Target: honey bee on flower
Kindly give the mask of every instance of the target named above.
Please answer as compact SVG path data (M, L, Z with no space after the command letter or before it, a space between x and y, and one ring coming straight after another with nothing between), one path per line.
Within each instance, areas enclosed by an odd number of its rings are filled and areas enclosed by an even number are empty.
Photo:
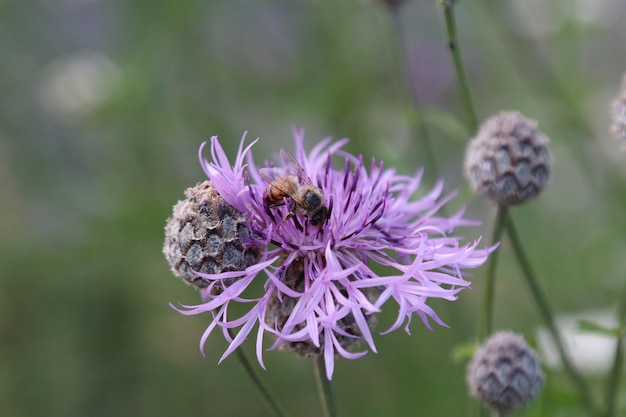
M314 185L294 156L282 148L279 155L283 165L282 167L266 167L259 170L261 177L269 184L266 190L266 201L273 207L285 204L284 199L288 197L294 202L289 217L293 216L296 210L304 216L310 218L312 226L317 226L323 224L328 218L328 210L325 204L324 194L320 188Z
M252 153L253 142L246 146L244 134L233 162L226 154L217 137L210 138L210 159L204 159L202 145L199 152L200 163L220 201L191 201L195 216L188 216L189 211L176 210L166 229L169 233L164 250L171 267L177 270L189 263L202 303L173 307L184 315L208 314L210 322L201 339L203 345L211 334L221 329L229 343L221 359L233 353L251 334L256 333L257 359L264 368L263 351L278 349L323 359L328 380L332 378L336 355L353 360L376 350L374 329L377 314L390 307L396 311L396 318L382 333L386 333L403 327L408 333L411 320L416 317L430 329L431 322L445 324L429 304L434 299L454 300L470 283L465 277L465 270L480 267L496 247L479 248L479 240L467 242L451 234L459 227L477 225L475 221L465 218L463 207L449 217L434 214L453 197L442 195L443 183L439 182L421 198L416 195L421 183L422 171L418 169L414 175L402 175L374 159L366 162L364 156L355 156L342 149L348 140L323 140L307 152L304 147L304 131L294 130L294 154L281 150L275 167L256 165ZM314 233L297 222L284 220L299 215L310 224L320 228ZM284 217L274 215L275 206L287 205ZM345 162L341 168L333 167L333 158L341 158ZM218 269L213 263L215 254L221 261ZM265 336L273 339L267 347Z

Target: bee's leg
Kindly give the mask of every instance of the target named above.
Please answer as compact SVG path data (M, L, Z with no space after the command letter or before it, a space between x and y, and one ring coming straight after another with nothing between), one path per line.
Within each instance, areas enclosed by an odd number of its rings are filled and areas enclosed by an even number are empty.
M273 203L268 203L269 207L272 208L282 206L286 204L287 203L283 200L278 201Z
M296 205L294 204L293 203L288 214L284 217L283 221L286 221L291 218L296 216L295 215Z

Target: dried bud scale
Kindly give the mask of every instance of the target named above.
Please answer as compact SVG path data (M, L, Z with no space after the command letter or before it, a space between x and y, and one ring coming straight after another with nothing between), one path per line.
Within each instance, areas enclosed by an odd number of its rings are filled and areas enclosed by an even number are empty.
M612 104L612 115L611 133L615 138L624 142L624 149L626 149L626 72L623 76L619 92Z
M475 397L488 406L495 409L502 415L506 415L511 411L527 404L537 396L544 382L544 375L541 369L538 357L534 350L528 346L522 336L509 331L496 332L477 350L467 369L467 379L471 395Z
M199 288L207 288L211 282L197 275L194 271L209 274L216 274L228 271L240 271L255 263L258 259L259 251L256 247L246 247L246 241L250 234L244 215L226 202L209 181L205 181L185 190L186 199L178 202L173 209L173 214L167 221L165 229L165 237L163 252L174 275ZM217 281L214 287L215 292L221 292L221 286ZM228 285L227 280L222 281Z
M466 151L464 166L465 174L473 190L480 195L485 195L495 203L505 206L521 204L537 196L547 184L549 179L552 159L547 147L549 139L537 129L537 122L524 117L519 112L505 111L492 116L482 124L476 137L471 140Z

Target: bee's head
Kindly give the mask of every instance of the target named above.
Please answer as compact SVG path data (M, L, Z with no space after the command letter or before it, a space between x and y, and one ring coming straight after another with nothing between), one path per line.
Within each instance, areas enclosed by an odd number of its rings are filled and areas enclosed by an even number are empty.
M325 206L323 206L311 216L310 220L312 225L314 226L318 226L324 223L328 220L329 211L328 210Z

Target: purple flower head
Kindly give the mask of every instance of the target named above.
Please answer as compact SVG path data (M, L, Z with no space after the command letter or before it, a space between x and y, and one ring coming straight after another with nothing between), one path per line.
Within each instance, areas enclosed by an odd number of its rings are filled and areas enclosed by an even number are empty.
M208 312L213 319L201 338L201 349L210 334L219 326L229 344L220 361L237 349L256 327L256 357L263 368L264 334L269 333L276 340L268 349L287 348L308 355L324 355L327 377L332 378L336 354L352 359L363 356L368 351L354 352L351 346L362 341L375 353L376 349L372 334L373 316L387 304L395 304L398 309L397 319L383 334L404 326L407 333L414 313L430 329L430 320L446 326L426 302L431 298L456 299L459 292L471 284L462 277L462 270L482 266L493 248L477 249L478 241L464 244L449 234L457 227L477 224L464 218L462 209L450 217L436 216L438 211L453 195L441 196L443 185L440 181L430 192L419 198L414 197L420 184L422 171L413 176L401 175L373 159L369 163L341 149L347 140L335 142L325 138L307 154L303 146L303 130L294 130L295 146L294 156L302 168L302 174L322 191L329 218L320 225L296 209L294 198L284 197L282 205L269 204L266 198L268 185L258 170L275 166L266 162L261 168L253 161L251 147L256 141L244 148L245 133L233 165L215 136L211 138L211 160L204 159L200 147L200 162L211 183L227 203L246 215L250 232L246 245L261 248L258 262L241 271L206 274L194 270L209 285L200 289L203 304L177 308L182 314L193 315ZM240 311L242 305L244 312L235 316L232 310Z

